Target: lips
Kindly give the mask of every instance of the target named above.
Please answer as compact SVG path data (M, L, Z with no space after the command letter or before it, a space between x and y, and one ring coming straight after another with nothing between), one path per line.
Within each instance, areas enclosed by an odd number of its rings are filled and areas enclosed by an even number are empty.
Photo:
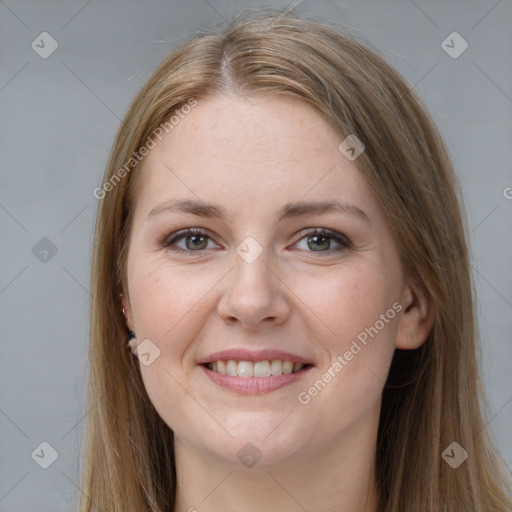
M199 366L210 380L217 385L241 394L252 395L267 393L298 381L314 366L308 359L296 354L275 350L248 351L241 349L232 349L214 353L198 361Z

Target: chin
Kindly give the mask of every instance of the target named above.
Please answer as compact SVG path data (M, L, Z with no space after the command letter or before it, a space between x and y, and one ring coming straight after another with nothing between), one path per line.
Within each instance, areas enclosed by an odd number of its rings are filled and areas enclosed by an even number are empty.
M218 449L214 449L216 456L224 459L227 463L234 464L239 468L241 464L249 467L263 467L279 465L300 457L305 438L304 431L300 432L296 425L286 423L286 414L263 413L260 411L252 413L237 413L231 417L226 428L233 437L224 436L222 440L220 438Z

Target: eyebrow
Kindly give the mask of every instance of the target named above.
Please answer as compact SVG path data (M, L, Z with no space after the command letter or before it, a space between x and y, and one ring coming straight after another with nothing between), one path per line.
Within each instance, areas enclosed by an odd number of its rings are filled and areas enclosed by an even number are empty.
M370 222L368 215L362 210L356 206L341 200L334 201L307 202L291 203L287 203L281 208L277 214L277 222L286 219L309 215L319 215L331 212L336 212L353 215L367 222ZM146 217L146 221L158 214L165 212L179 212L222 220L226 220L226 213L223 207L214 204L210 204L190 199L183 199L179 200L172 200L161 203L155 206Z

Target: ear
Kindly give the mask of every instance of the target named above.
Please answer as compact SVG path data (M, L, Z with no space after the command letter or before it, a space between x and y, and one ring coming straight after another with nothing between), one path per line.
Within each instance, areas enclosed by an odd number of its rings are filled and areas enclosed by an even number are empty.
M124 308L124 315L126 319L126 324L129 330L134 331L135 331L133 319L133 315L129 299L122 293L120 294L121 302L121 307Z
M434 323L435 317L435 312L430 298L422 285L417 282L410 281L406 286L402 298L403 312L399 319L395 346L399 349L414 349L418 348L424 343L428 336Z

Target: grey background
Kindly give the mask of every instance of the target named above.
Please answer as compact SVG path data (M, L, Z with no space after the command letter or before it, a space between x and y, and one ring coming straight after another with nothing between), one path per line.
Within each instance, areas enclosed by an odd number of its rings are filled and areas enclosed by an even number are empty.
M270 3L228 0L158 1L38 1L0 0L0 156L1 162L0 219L2 231L0 289L1 327L0 390L0 511L70 511L79 494L78 470L84 425L87 360L88 285L93 231L97 202L91 191L100 184L110 146L128 103L163 57L186 35L219 22L242 9ZM512 326L511 223L512 201L505 197L507 187L512 187L512 68L512 0L458 1L332 1L304 1L297 10L352 27L378 48L402 72L427 103L446 140L463 188L471 231L473 269L476 280L483 351L483 371L490 399L490 428L507 463L512 469L512 349L510 333ZM440 45L453 30L459 32L470 46L458 59L451 58ZM43 440L59 452L56 461L45 471L30 456ZM44 31L49 32L59 45L54 54L43 60L30 45ZM49 245L42 237L50 239L58 252L37 253Z

